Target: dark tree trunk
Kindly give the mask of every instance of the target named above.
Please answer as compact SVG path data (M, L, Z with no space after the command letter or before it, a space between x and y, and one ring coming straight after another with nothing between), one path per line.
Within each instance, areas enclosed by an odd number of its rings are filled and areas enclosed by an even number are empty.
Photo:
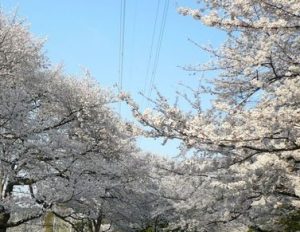
M10 214L2 211L2 213L0 210L0 232L5 232L7 231L7 227L8 221L10 217ZM1 206L0 209L1 211Z
M102 215L98 215L100 216L94 221L94 232L100 232L102 221Z

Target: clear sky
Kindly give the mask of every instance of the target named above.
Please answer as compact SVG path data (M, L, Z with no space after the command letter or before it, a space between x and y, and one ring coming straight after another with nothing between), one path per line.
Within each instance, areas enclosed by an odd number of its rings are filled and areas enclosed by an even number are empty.
M93 77L95 77L102 87L111 88L119 81L119 70L120 16L121 0L0 0L1 6L5 11L12 11L16 8L19 16L26 18L34 35L47 38L44 50L52 63L63 63L67 74L79 74L83 67L89 69ZM204 63L209 57L187 39L190 38L200 44L212 43L217 46L225 40L225 36L218 31L205 27L190 17L184 17L178 14L176 10L177 6L185 6L196 7L195 0L170 0L165 27L154 83L161 92L173 102L175 93L179 88L178 83L182 82L191 86L196 85L198 76L192 76L177 66ZM146 96L149 92L151 75L153 71L153 64L158 42L160 28L162 24L163 10L165 0L126 0L124 40L124 54L123 89L131 93L134 98L143 108L152 106L137 93L145 90ZM142 139L138 142L144 150L172 156L176 154L176 142L170 143L164 147L160 146L158 142ZM159 2L159 10L153 43L153 52L151 57L150 52L157 7ZM129 118L129 113L123 105L121 113L124 118Z

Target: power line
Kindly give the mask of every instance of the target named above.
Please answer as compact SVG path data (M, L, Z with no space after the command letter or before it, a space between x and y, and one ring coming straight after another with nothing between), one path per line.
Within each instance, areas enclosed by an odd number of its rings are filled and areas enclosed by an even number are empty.
M138 12L138 4L140 0L136 0L134 1L133 18L132 30L131 45L131 52L133 55L131 59L129 61L128 68L129 66L128 75L130 77L131 77L133 72L133 68L134 60L135 54L136 30L136 24Z
M169 7L169 0L166 0L164 6L162 18L160 28L156 51L154 60L153 64L153 68L151 73L151 77L149 87L148 96L150 99L152 91L154 87L154 83L157 71L158 64L159 60L162 43L165 31L165 27L167 18L167 15Z
M123 80L123 76L124 58L124 46L125 28L125 22L126 4L126 0L121 0L120 17L120 25L119 44L119 82L118 82L120 90L122 90Z
M157 24L159 12L160 4L160 0L158 0L157 7L156 6L155 20L152 34L151 41L150 51L148 60L147 65L146 75L145 80L143 92L145 95L146 91L149 74L150 66L152 58L153 48L155 37Z
M120 22L119 41L119 68L118 73L119 77L118 80L118 84L119 94L122 90L123 86L123 79L124 61L124 48L125 28L126 10L126 0L121 0L120 13ZM120 102L119 108L119 112L121 115L121 104Z
M150 88L148 97L149 96L150 98L154 85L154 81L156 76L157 70L160 54L162 43L163 37L165 32L165 28L167 16L169 5L169 0L166 0L165 2L163 14L160 30L160 32L158 40L157 48L155 57L154 64L152 72L151 80L150 81Z

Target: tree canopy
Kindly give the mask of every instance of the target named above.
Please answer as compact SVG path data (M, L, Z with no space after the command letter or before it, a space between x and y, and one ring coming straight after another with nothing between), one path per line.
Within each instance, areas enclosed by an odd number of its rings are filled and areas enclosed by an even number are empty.
M190 111L183 110L179 104L171 104L161 92L152 101L154 108L141 112L137 103L127 93L121 93L118 99L112 92L100 88L87 72L78 77L70 77L59 67L54 67L43 53L43 41L33 37L24 23L15 16L8 16L0 11L0 202L0 232L45 216L49 212L69 224L76 231L100 232L103 224L107 223L114 229L121 231L203 231L299 231L300 193L300 58L300 31L300 1L266 0L199 0L199 9L181 7L177 10L183 15L188 15L208 26L227 32L227 41L219 48L194 44L212 56L212 61L205 64L184 67L189 71L214 75L214 78L202 79L198 89L188 88L191 92L180 94L190 106ZM162 137L166 140L176 139L181 141L182 160L173 160L142 152L135 143L135 136ZM109 106L120 98L128 103L137 122L133 123L124 122ZM212 104L208 109L204 108L201 99L208 95L212 96ZM183 157L187 151L192 151L195 155Z
M299 175L300 150L299 129L299 82L300 66L299 53L300 49L299 36L299 28L300 6L299 1L261 1L235 0L231 1L205 0L199 2L199 9L181 7L177 10L183 15L189 15L206 25L226 32L228 39L220 48L196 45L213 57L212 61L195 67L187 66L186 70L203 73L211 72L216 77L201 81L199 89L192 89L192 94L181 94L191 107L190 112L182 110L179 105L169 103L163 93L159 93L155 102L155 108L141 112L130 96L125 94L121 96L131 107L135 117L145 128L142 134L152 137L162 137L166 139L179 139L182 143L182 151L193 150L199 158L193 161L198 171L193 173L200 175L199 182L187 201L177 209L182 209L183 224L187 224L184 230L211 231L218 231L233 223L248 226L259 231L284 231L278 224L280 218L290 213L299 211L300 182ZM207 111L202 107L201 98L208 94L212 96L212 106Z

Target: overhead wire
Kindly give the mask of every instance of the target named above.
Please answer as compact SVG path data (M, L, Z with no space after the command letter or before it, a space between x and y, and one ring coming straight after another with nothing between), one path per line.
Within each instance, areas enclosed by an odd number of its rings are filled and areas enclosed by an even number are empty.
M150 82L149 83L148 98L150 98L154 87L154 84L158 66L161 49L163 38L165 33L165 29L167 18L168 11L169 7L169 0L165 0L165 1L162 18L160 28L157 44L155 56L153 63L153 68L151 74Z
M119 50L119 80L118 85L119 83L119 89L122 90L123 84L123 79L124 61L124 46L125 28L125 21L126 15L125 17L126 9L126 0L121 0L120 19L120 27Z
M155 18L152 34L151 39L151 43L149 55L147 65L145 80L144 84L143 93L145 96L147 87L149 76L150 67L151 63L153 54L153 48L155 39L157 24L159 12L160 4L160 0L158 0L156 9Z
M159 60L162 44L163 38L165 33L165 29L167 18L168 11L169 7L169 0L165 0L159 29L158 36L155 34L157 34L158 27L160 7L160 0L158 0L155 13L155 17L154 26L151 38L151 43L149 55L147 63L147 67L143 91L143 95L150 98L154 87L155 77L156 77ZM120 15L120 20L119 43L119 54L118 87L119 93L122 91L123 87L124 60L125 35L126 5L126 0L121 0ZM121 114L121 102L119 108L119 114ZM155 41L156 35L157 37L157 42L155 45ZM152 70L150 68L153 63ZM155 53L153 52L155 47ZM146 90L148 85L148 91Z
M120 13L120 22L119 41L119 59L118 80L118 84L119 94L122 90L123 88L123 81L124 63L124 49L125 33L125 29L126 11L126 0L121 0ZM121 104L120 102L119 109L119 114L121 114Z
M138 24L137 21L139 1L141 0L134 0L132 1L133 7L131 12L132 14L132 18L129 19L133 20L133 22L129 24L133 25L130 27L131 29L131 33L130 40L127 39L126 42L127 42L126 45L129 46L129 50L127 47L128 52L126 65L128 72L127 70L126 75L131 81L137 69L136 68L134 65L136 65L136 33ZM127 32L129 31L129 26L127 26ZM127 16L129 11L129 9L127 12Z

